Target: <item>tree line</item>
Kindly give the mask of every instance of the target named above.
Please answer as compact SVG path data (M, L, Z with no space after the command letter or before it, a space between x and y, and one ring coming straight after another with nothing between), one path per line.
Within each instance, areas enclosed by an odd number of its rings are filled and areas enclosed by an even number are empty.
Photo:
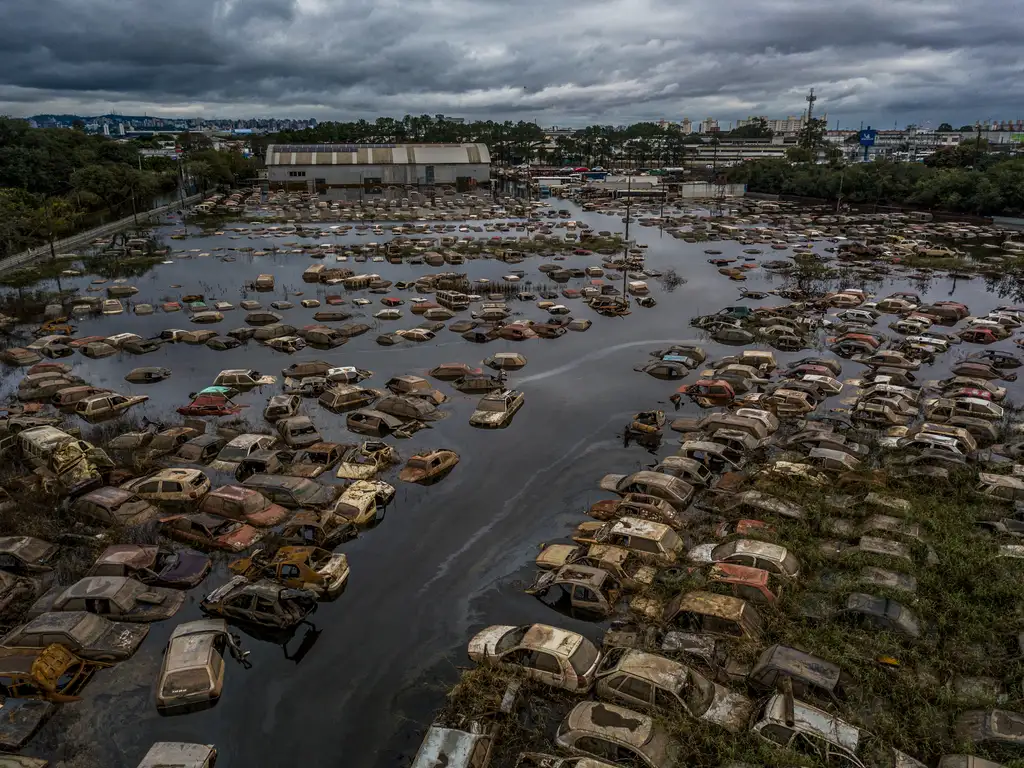
M609 166L637 168L665 166L682 166L695 145L719 138L684 133L679 125L643 122L621 127L593 125L556 136L551 147L546 131L533 122L459 121L423 115L416 116L407 115L401 119L382 117L374 121L324 122L307 129L280 132L269 141L280 143L451 143L478 142L488 145L493 165L510 166L531 162L557 166ZM772 134L763 120L717 135L723 138L770 138Z
M987 153L984 143L966 142L955 148L939 150L922 163L895 162L890 160L845 165L838 163L820 164L779 159L750 161L729 169L725 175L729 182L746 184L749 191L837 200L849 203L904 206L984 216L1002 215L1017 216L1024 215L1024 158L1005 158Z
M119 141L107 136L86 134L80 125L75 128L32 129L25 121L0 117L0 258L46 242L50 243L94 224L99 215L117 219L149 208L157 195L173 192L184 177L195 188L204 190L217 185L233 186L239 179L255 176L255 162L236 152L216 152L208 137L185 133L176 140L184 162L161 156L142 156L140 149L160 146L154 139Z

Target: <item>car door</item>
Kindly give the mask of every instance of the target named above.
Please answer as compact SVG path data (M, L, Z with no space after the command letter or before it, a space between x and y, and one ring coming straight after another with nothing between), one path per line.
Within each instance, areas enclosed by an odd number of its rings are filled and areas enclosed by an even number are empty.
M291 563L280 565L278 572L278 577L281 582L287 586L294 588L301 588L303 583L302 581L300 568L296 565Z
M160 493L160 497L162 500L171 501L181 498L182 488L181 482L165 480L161 482Z
M154 497L160 493L160 481L156 480L150 480L139 485L135 492L141 496L145 496Z
M254 599L253 595L244 593L239 595L229 598L222 604L222 611L227 615L242 619L249 619Z
M253 606L251 619L260 623L271 625L279 624L281 623L279 606L274 602L264 597L257 597Z
M654 687L648 682L627 674L622 673L609 683L609 687L630 706L649 707L653 704Z
M609 607L603 597L591 588L578 584L573 586L571 594L571 605L575 609L587 612L591 612L606 613Z

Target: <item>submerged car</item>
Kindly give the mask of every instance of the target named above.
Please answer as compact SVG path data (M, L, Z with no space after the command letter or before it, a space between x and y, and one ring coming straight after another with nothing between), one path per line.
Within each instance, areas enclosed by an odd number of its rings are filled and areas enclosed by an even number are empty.
M230 568L233 572L251 579L268 578L290 588L311 590L324 597L335 597L343 591L349 577L350 571L346 555L334 553L315 546L283 546L269 558L264 550L258 550L249 557L241 559L231 564Z
M524 404L524 394L515 390L501 390L484 396L478 403L476 408L470 418L470 424L477 427L494 428L504 427L511 423L512 418Z
M213 591L202 600L200 606L205 613L276 629L287 629L297 625L316 610L318 597L315 592L305 589L293 589L268 580L251 582L243 576L235 576L225 584Z
M436 449L431 451L411 456L399 475L399 479L405 482L419 483L424 484L444 477L459 461L459 455L453 451L442 449Z
M107 547L99 556L86 575L108 577L131 577L145 584L164 587L186 589L197 585L206 577L212 566L210 558L202 554L185 549L173 550L153 545L118 544Z
M177 590L145 585L131 578L122 576L87 576L69 587L55 587L37 601L29 610L29 616L34 617L50 612L73 612L86 611L109 619L130 622L145 622L162 620L173 616L184 602L185 594Z
M6 634L0 641L0 646L11 648L43 648L58 642L83 659L101 662L114 662L126 659L133 655L149 632L149 624L114 622L92 613L84 611L47 612Z
M213 704L219 699L223 688L225 669L223 654L227 650L238 651L235 642L229 633L227 622L222 619L204 619L180 624L172 632L165 649L157 684L156 703L158 711L164 712L181 711ZM176 759L172 762L160 763L154 765L188 765Z

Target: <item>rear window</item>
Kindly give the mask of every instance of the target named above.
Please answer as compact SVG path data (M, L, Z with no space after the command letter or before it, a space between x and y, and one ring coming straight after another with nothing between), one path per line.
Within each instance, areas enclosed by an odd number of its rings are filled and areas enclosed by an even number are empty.
M591 643L584 641L570 657L570 663L575 672L579 675L583 675L593 667L598 657L598 653L595 647Z
M270 503L266 497L257 492L247 496L242 505L244 514L253 514L262 511L268 507Z
M162 696L167 698L193 695L209 691L212 687L209 673L204 669L192 669L169 673L166 677L161 690Z
M195 487L199 487L203 485L205 481L205 476L201 474L197 474L190 482L191 485Z

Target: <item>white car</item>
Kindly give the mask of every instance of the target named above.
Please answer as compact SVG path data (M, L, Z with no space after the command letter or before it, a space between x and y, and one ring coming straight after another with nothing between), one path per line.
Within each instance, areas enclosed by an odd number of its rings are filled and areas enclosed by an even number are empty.
M479 402L470 419L470 424L477 427L496 428L507 426L511 421L515 414L524 405L524 394L515 390L501 390L484 396Z

